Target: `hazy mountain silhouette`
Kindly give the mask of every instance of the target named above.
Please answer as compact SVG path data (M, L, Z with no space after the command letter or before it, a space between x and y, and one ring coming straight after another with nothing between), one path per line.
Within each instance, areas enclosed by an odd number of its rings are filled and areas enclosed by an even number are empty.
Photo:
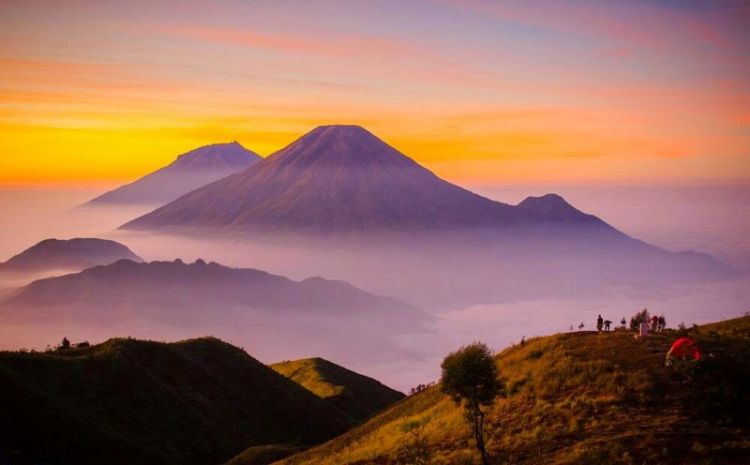
M91 200L88 204L120 204L124 203L141 204L163 204L173 200L188 192L242 170L259 161L261 157L236 142L230 142L203 146L183 154L170 164L135 181L103 194Z
M125 229L200 229L221 231L248 232L255 230L271 230L335 232L359 232L445 230L530 224L547 219L555 220L542 210L520 208L490 200L443 180L359 126L323 126L315 129L291 144L248 169L190 193L171 203L124 225Z
M187 194L174 201L123 225L123 229L160 231L190 236L220 234L255 238L288 245L303 237L307 249L296 254L310 254L309 249L326 249L322 256L351 253L368 266L334 271L335 275L424 306L437 304L490 302L517 298L592 293L610 284L634 286L661 286L681 282L701 282L737 276L731 268L705 254L672 253L630 237L595 216L580 211L555 194L527 198L516 206L494 201L447 182L359 126L321 126L286 147L245 170Z
M320 397L326 399L346 414L358 422L362 421L391 404L403 398L403 394L384 385L376 380L352 371L322 358L317 357L306 359L280 362L270 365L272 369L296 382Z
M0 263L0 271L16 273L31 273L52 270L59 270L76 271L98 265L106 265L124 259L141 262L140 258L124 245L114 241L95 238L75 238L66 240L54 239L47 239L42 241L14 256L4 263Z
M563 198L556 194L548 194L540 197L528 197L516 206L520 209L535 213L545 220L553 222L567 222L583 224L596 225L603 227L610 227L596 216L584 213L572 206Z
M329 403L264 365L240 349L214 338L201 338L170 344L129 339L113 339L95 346L42 353L0 352L0 408L3 420L0 424L0 463L157 464L201 464L222 463L250 446L287 443L302 446L316 444L344 431L352 425L351 419Z
M0 305L0 318L15 321L44 318L46 322L60 320L107 325L125 320L155 321L186 325L208 322L231 324L237 321L249 321L264 315L287 318L306 317L337 319L342 324L356 320L400 325L404 329L416 327L428 319L420 310L393 299L369 294L344 282L315 278L296 281L254 269L236 269L200 260L188 265L182 261L139 263L124 259L109 265L93 267L78 273L34 281L21 289Z

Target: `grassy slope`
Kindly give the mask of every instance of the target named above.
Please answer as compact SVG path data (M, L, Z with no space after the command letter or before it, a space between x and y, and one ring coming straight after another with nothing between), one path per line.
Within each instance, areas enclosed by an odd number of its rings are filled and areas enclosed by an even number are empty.
M488 415L488 447L497 463L530 464L673 464L730 463L745 464L750 453L750 341L750 316L689 331L712 357L686 381L683 374L664 367L664 356L675 336L675 332L653 336L641 342L625 331L602 334L587 332L564 334L530 340L525 345L508 348L496 356L509 396L498 400ZM430 450L432 465L477 463L469 433L459 409L435 387L403 400L366 423L325 444L293 456L279 463L284 465L345 464L406 464L399 451L414 438L404 428L407 422L418 421L426 425L421 429Z
M112 340L89 348L49 354L0 353L0 456L14 456L20 462L31 459L48 459L54 463L165 464L209 464L224 462L251 445L286 443L305 445L317 443L344 431L350 421L327 403L262 364L237 348L213 338L205 338L170 344L122 339Z
M276 371L302 386L320 397L329 401L356 421L361 422L395 402L403 398L403 394L390 388L371 378L362 375L320 358L312 358L299 360L281 362L270 366Z

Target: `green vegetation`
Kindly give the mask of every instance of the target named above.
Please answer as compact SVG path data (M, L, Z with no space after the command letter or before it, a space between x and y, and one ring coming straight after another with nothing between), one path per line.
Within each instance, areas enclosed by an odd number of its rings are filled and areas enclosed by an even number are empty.
M487 412L487 449L496 464L746 464L750 450L750 316L738 319L679 332L670 329L639 341L630 332L618 331L608 333L578 332L533 339L522 345L509 348L496 356L508 397L498 398ZM478 457L461 409L437 385L401 401L364 424L326 443L281 461L282 465L335 465L352 464L404 465L418 462L403 451L418 450L423 464L446 465L478 463ZM664 355L679 333L686 333L697 341L707 358L691 366L690 380L681 371L664 367ZM409 424L419 425L419 442L415 437Z
M98 345L41 353L1 352L0 358L0 459L20 463L49 462L59 464L221 464L250 446L289 444L302 447L318 443L344 431L352 425L350 419L328 403L262 364L240 349L213 338L204 338L169 344L128 339L114 339ZM293 446L273 446L276 450L256 449L253 453L270 461L283 457L278 451Z
M502 391L503 385L499 377L497 363L488 347L481 343L474 343L448 355L441 364L442 374L440 383L442 391L451 397L457 405L463 405L468 422L472 425L476 446L481 458L483 465L489 465L489 456L486 450L484 430L485 407L491 406Z
M318 396L329 401L344 413L352 418L355 422L359 423L397 401L403 398L403 394L388 387L375 380L352 371L321 358L312 358L293 361L287 361L271 365L271 368L307 389Z
M650 316L648 310L644 308L643 310L637 313L630 318L629 326L632 331L638 331L640 327L641 323L645 322L648 323Z

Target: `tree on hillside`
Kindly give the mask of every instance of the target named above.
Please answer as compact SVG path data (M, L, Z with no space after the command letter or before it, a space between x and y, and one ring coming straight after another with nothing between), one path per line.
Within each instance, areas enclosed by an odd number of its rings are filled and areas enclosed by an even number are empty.
M64 337L60 345L60 348L63 349L69 349L71 346L71 344L67 337Z
M459 405L463 405L467 418L473 429L477 448L481 456L483 465L489 465L489 457L485 447L484 438L484 413L483 408L492 404L497 396L503 392L502 382L498 378L498 369L491 351L485 344L477 342L463 347L447 356L442 363L441 388Z
M634 331L638 331L642 322L648 322L650 316L648 311L645 307L643 310L637 313L631 317L630 322L630 329Z

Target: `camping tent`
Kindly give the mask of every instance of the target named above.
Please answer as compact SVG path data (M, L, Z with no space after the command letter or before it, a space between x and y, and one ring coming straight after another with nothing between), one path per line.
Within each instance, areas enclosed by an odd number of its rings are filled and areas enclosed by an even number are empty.
M666 356L666 361L667 365L670 365L673 359L691 359L697 361L702 359L702 354L696 342L692 339L688 337L679 337L672 345Z

